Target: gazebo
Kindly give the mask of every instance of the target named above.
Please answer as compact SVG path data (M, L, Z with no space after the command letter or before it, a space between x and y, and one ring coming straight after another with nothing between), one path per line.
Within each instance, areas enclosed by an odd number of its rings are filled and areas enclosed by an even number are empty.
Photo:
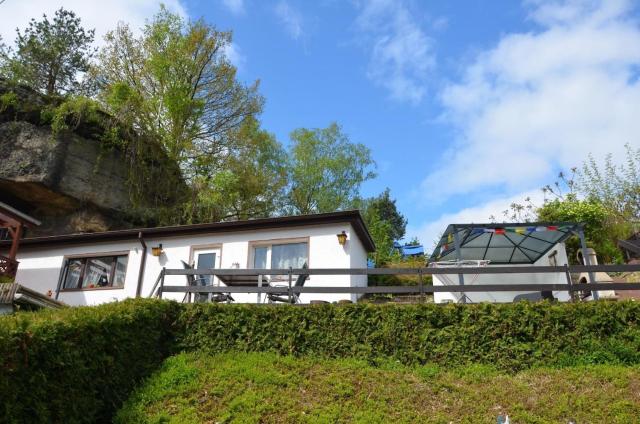
M526 223L451 224L447 227L434 250L429 262L432 267L498 267L502 266L523 267L522 273L502 274L446 274L434 275L434 285L527 284L566 283L566 273L562 272L541 274L528 273L527 266L562 266L569 263L563 243L570 237L575 235L579 238L584 259L585 265L591 265L584 235L583 224L571 222L535 222ZM450 293L435 293L434 300L449 300L463 303L468 301L475 302L485 301L498 302L513 301L522 298L536 298L536 293L516 292ZM558 292L553 295L563 299L569 297L568 292ZM594 272L589 272L589 282L596 282ZM593 298L598 299L598 292L593 292Z
M14 279L17 271L18 263L16 259L20 241L26 228L30 228L41 225L39 221L0 201L0 238L11 239L11 244L7 256L0 255L0 277L8 277Z

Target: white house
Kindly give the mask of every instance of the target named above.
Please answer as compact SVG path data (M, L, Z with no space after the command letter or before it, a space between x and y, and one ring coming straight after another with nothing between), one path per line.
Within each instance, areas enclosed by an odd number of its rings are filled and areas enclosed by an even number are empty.
M574 223L560 222L559 223L483 224L452 224L447 227L430 259L431 266L443 268L454 266L492 268L508 266L516 267L545 266L563 266L569 264L564 242L574 234L584 241L582 225ZM534 273L523 269L523 273L473 273L465 274L461 277L457 274L441 274L433 276L433 286L508 284L568 284L567 272ZM510 302L524 299L535 300L552 295L556 300L567 301L571 299L567 291L555 291L551 293L524 291L492 292L439 292L434 294L435 303L455 302Z
M376 248L358 210L332 213L226 222L63 235L22 239L17 258L19 265L15 281L24 286L45 293L49 292L57 299L71 305L92 305L139 296L148 297L162 269L182 269L185 262L199 268L279 268L300 268L305 264L310 268L367 268L367 254ZM311 275L304 286L331 286L342 287L367 286L366 275ZM351 294L304 294L299 298L303 302L314 300L337 301L343 299L356 300L358 296ZM187 285L186 276L171 275L165 278L165 286ZM256 302L256 294L239 294L233 294L236 302ZM281 276L269 276L269 284L285 283ZM168 293L165 297L182 300L184 293ZM0 243L0 252L9 248ZM342 245L343 231L347 241Z

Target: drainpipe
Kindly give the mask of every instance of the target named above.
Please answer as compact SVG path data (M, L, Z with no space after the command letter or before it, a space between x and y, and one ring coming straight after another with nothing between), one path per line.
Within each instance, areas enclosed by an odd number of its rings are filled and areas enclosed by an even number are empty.
M144 276L146 262L147 246L143 238L142 232L139 232L138 239L142 247L142 257L140 263L140 267L138 275L138 279L136 293L136 297L140 297L141 293Z

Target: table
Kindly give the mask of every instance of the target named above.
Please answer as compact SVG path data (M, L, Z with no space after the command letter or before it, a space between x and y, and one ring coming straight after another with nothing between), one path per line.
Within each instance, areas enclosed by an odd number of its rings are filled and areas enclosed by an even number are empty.
M265 281L269 286L269 280L268 276L256 274L244 275L218 275L214 274L219 280L221 282L230 287L262 287ZM260 300L261 293L257 293L257 303L261 303Z

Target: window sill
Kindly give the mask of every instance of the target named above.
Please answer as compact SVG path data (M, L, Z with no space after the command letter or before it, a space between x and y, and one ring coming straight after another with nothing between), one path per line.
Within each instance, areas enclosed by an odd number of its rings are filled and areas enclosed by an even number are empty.
M81 288L71 289L69 288L60 290L60 293L69 292L75 292L92 291L113 290L122 290L125 288L123 287L94 287L92 288L88 287L86 288Z

